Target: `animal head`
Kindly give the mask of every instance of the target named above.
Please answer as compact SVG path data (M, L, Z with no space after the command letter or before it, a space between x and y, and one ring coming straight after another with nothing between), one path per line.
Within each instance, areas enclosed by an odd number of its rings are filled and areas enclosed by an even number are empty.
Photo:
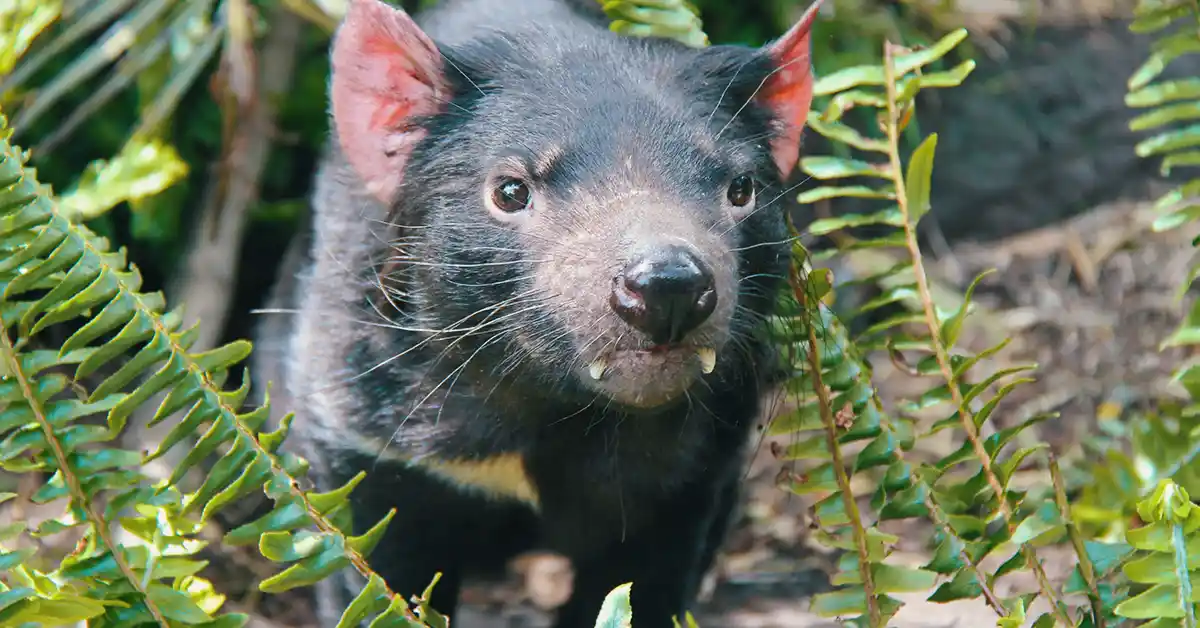
M785 35L761 48L716 45L696 50L669 40L622 37L597 27L564 34L537 28L491 33L464 45L438 46L408 15L377 0L353 0L333 44L331 91L333 126L345 160L377 199L391 208L390 259L381 274L409 328L422 330L478 383L507 381L534 394L633 408L657 408L678 400L703 379L737 376L749 368L748 334L766 315L785 276L790 251L780 199L786 194L783 184L796 164L813 90L809 38L819 1Z

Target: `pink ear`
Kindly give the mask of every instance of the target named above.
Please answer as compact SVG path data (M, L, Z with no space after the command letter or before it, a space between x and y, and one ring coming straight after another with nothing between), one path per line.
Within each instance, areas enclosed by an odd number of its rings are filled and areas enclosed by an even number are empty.
M413 116L435 113L446 97L447 87L442 70L441 56L435 45L405 13L378 0L350 0L347 14L334 37L331 64L331 100L333 119L340 145L350 165L357 171L370 192L385 203L391 203L402 178L404 167L414 147L425 132L407 125Z
M772 157L785 179L794 168L799 158L800 141L811 103L814 82L810 58L810 31L823 0L816 0L806 11L801 18L786 34L765 48L774 63L776 70L767 80L757 95L757 100L773 111L781 127L779 133L771 143Z

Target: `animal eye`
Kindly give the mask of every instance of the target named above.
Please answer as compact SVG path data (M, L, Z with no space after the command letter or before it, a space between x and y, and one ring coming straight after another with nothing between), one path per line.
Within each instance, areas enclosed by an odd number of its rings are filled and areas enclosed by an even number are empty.
M739 175L733 179L727 191L727 198L735 207L743 207L749 204L754 200L755 190L755 183L752 177L748 175Z
M498 183L492 192L492 202L499 210L509 213L514 213L528 208L532 194L527 184L519 179L507 178Z

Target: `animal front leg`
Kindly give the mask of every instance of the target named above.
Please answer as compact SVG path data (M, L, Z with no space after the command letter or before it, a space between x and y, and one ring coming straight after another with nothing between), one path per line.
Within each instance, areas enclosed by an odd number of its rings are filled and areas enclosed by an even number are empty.
M361 534L384 518L390 508L396 510L383 539L367 558L369 564L385 581L393 592L407 600L423 593L438 572L443 574L433 590L431 605L438 612L453 618L456 612L463 578L468 575L489 577L502 574L508 560L531 546L538 534L538 518L525 504L489 498L432 475L423 469L373 464L373 459L364 459L367 476L351 494L355 534Z
M681 506L664 510L656 521L590 556L573 558L575 573L572 597L559 611L555 628L589 628L594 626L604 597L614 588L626 582L632 582L631 599L635 627L640 628L672 628L672 617L682 617L692 604L705 565L706 543L713 515L711 499L701 506L695 502L683 504L681 499Z
M697 568L693 574L696 580L690 585L694 588L692 595L697 595L701 588L706 575L711 568L717 555L726 541L730 529L737 517L741 486L736 475L729 479L717 494L713 512L705 535L704 546Z
M469 512L465 512L461 497L450 489L416 471L385 466L368 469L368 475L350 495L354 534L362 534L383 519L392 508L396 510L380 542L367 557L370 567L383 578L391 591L407 600L420 595L438 573L443 574L433 590L431 604L440 614L451 615L455 612L459 595L464 557L464 541L468 538ZM357 591L344 591L343 596L355 595Z

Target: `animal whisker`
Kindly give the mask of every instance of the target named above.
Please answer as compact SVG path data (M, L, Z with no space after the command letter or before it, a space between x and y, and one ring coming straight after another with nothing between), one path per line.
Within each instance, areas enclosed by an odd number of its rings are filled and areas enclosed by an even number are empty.
M464 331L459 340L487 328L488 325L495 325L501 323L504 319L498 319L490 322L485 322L465 330L454 330L450 329L429 331L430 335L412 346L379 362L368 369L346 379L334 382L325 387L319 388L304 395L306 397L339 386L355 382L369 374L423 347L449 331ZM515 298L474 312L457 322L469 319L484 311L495 311L502 307L517 302ZM530 309L535 309L541 306L536 304L524 310L520 310L505 315L505 317L512 317Z

